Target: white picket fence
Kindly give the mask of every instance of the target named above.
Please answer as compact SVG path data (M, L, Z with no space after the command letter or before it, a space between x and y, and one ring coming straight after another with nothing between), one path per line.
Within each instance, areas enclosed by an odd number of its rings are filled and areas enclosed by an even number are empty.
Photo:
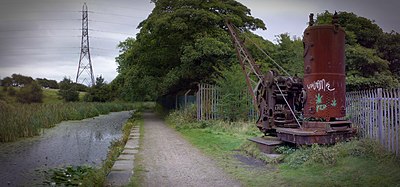
M346 93L346 103L347 117L353 122L353 126L357 127L359 136L365 138L377 139L382 145L390 151L395 153L398 156L400 156L400 138L399 140L400 132L400 89L391 89L385 90L378 88L379 89Z
M364 91L350 92L346 93L346 103L347 117L353 122L353 126L357 128L359 138L369 138L378 140L384 147L400 156L400 88L397 89L391 89L387 90L379 89ZM219 104L220 95L216 86L204 84L200 84L196 94L197 112L197 116L198 120L205 120L220 119L221 116L220 111L222 111ZM257 120L257 115L252 109L249 113L249 119Z

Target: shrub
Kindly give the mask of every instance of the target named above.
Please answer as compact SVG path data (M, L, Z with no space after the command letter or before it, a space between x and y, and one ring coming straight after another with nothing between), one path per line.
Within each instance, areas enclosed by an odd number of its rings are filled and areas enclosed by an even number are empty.
M7 94L10 96L15 96L17 92L14 87L4 87L4 91L7 91Z
M41 103L43 98L43 92L41 87L34 81L27 85L26 85L19 90L16 95L17 101L21 103Z
M222 75L214 80L219 88L219 93L221 98L219 102L219 109L221 110L221 114L224 119L230 121L244 120L247 119L250 108L253 107L250 96L246 93L248 92L245 80L243 73L239 65L235 65L231 67L218 72Z
M79 92L78 92L76 87L74 83L69 79L65 77L64 78L59 84L60 89L58 93L61 97L63 99L67 102L72 102L79 101Z

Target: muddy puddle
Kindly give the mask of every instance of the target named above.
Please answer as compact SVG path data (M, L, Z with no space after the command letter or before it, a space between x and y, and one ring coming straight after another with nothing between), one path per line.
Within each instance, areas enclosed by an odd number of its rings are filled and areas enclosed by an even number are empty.
M0 186L36 186L42 184L43 178L38 170L45 170L49 168L62 167L68 165L83 165L100 166L103 160L106 158L108 147L112 141L122 136L122 127L133 112L124 111L126 112L118 112L78 121L72 121L62 122L53 128L44 130L42 135L38 137L30 138L10 143L0 143Z

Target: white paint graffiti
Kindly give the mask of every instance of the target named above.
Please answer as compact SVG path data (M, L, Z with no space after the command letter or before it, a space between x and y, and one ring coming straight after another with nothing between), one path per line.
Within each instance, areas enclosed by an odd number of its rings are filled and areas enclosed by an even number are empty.
M331 88L331 86L329 82L324 79L320 79L320 80L315 81L310 84L307 85L307 89L312 89L318 91L334 91L335 89L336 88Z

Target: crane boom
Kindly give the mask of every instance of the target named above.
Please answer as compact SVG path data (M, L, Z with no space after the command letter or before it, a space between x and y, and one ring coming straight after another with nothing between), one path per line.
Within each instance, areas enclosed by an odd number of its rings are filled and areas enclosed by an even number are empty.
M260 69L259 65L257 65L251 55L248 51L244 46L243 41L240 39L238 34L235 28L230 22L225 22L226 25L230 34L236 50L238 58L244 74L245 74L246 83L248 87L250 93L252 97L254 106L257 112L259 110L259 106L258 108L259 103L256 96L257 96L256 92L263 82L263 76L260 70Z

